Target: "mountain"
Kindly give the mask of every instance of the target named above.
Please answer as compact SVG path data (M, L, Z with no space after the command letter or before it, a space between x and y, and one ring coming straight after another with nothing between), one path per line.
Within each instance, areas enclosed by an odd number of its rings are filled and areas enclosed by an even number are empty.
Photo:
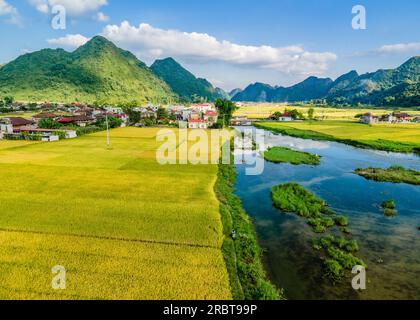
M357 77L344 86L335 91L331 91L327 99L329 102L338 103L361 103L377 105L389 105L396 104L404 106L420 105L420 92L418 89L420 81L420 55L412 58L396 69L380 70L372 73L368 73Z
M0 96L11 95L17 100L26 101L38 101L71 102L78 101L92 103L97 101L103 103L121 103L137 101L137 103L156 102L164 103L180 99L166 83L160 79L142 62L131 53L118 48L113 43L98 35L76 50L70 53L61 49L45 49L37 52L26 54L0 68Z
M173 91L181 97L185 102L213 101L220 97L221 91L214 88L212 84L205 79L197 78L190 72L183 67L176 61L172 58L168 58L155 61L151 67L151 70L170 86Z
M235 89L234 89L228 93L229 97L232 98L239 93L243 91L241 90L243 89L237 88Z
M307 101L319 99L326 99L329 103L348 104L355 104L360 103L373 105L408 106L416 106L420 105L420 55L412 58L396 69L381 70L371 73L360 75L355 71L351 71L341 76L334 81L328 78L324 79L314 77L310 77L304 81L291 87L273 87L267 84L260 83L256 83L249 86L244 90L234 95L232 101L276 102L290 102Z
M267 84L259 83L252 84L242 91L236 94L232 99L234 101L244 101L267 102L291 102L304 101L321 98L325 96L330 88L333 82L330 78L324 79L314 77L310 77L299 84L287 88L283 87L273 87Z
M257 83L252 84L247 87L242 91L238 93L233 97L232 96L232 101L243 101L264 102L271 101L271 95L275 89L275 88L270 85L262 83L257 82Z
M221 88L216 87L215 90L216 95L220 98L222 99L226 99L230 100L231 97L230 97L229 93L228 93Z

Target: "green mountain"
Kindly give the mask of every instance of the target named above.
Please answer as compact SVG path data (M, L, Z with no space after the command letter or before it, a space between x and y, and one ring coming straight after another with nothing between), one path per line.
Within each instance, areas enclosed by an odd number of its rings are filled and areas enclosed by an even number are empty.
M167 58L165 59L155 61L151 67L151 70L170 86L173 91L181 97L184 101L189 102L214 101L215 100L223 95L220 91L215 89L212 84L205 79L197 78L190 72L183 67L176 61L172 58Z
M241 90L243 89L237 88L235 89L234 89L228 93L229 97L232 98L239 93L243 91Z
M252 84L242 91L236 94L232 99L234 101L244 101L267 102L290 102L305 101L322 98L326 95L333 82L331 79L323 79L315 77L311 77L298 84L288 88L282 87L273 87L267 84L259 83Z
M412 58L396 69L380 70L362 75L355 78L346 85L334 91L331 91L327 99L329 102L342 103L362 103L376 105L394 105L407 106L420 105L420 93L419 89L420 77L420 56Z
M282 87L273 87L269 85L260 83L256 83L249 86L244 90L235 95L231 100L238 101L271 102L289 102L308 101L316 99L327 99L328 102L342 104L355 104L360 103L373 105L394 106L420 106L420 56L409 59L406 63L395 69L381 70L371 73L359 75L355 70L345 74L335 80L311 77L300 83L294 86L286 88Z
M21 56L0 69L0 96L11 95L17 100L24 101L82 102L125 103L136 101L137 103L156 102L168 102L179 99L166 83L158 78L146 65L129 52L118 48L114 44L103 37L97 36L76 50L70 53L61 49L47 49Z
M247 87L232 97L232 101L245 101L260 102L264 102L271 101L271 95L275 89L275 88L270 85L262 83L257 82L257 83L252 84Z

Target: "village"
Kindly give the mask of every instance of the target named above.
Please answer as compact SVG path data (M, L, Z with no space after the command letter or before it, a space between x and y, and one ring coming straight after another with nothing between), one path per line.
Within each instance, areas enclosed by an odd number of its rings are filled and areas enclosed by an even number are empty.
M62 104L45 103L41 104L28 104L16 102L11 104L9 112L4 117L0 117L0 139L11 140L35 140L49 142L57 141L63 139L71 139L84 134L116 127L124 127L130 125L138 127L159 126L179 126L182 121L190 129L206 129L214 127L220 118L214 104L208 103L163 107L159 105L148 104L147 106L129 108L129 112L122 107L104 106L98 107L80 103Z

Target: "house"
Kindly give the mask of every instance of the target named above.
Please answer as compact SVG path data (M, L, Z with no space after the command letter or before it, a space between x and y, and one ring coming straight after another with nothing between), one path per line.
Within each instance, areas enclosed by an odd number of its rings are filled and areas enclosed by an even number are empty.
M42 141L58 141L59 139L59 132L64 132L65 134L65 138L68 139L72 139L77 137L77 132L74 130L45 129L41 129L27 128L23 127L16 131L19 133L25 132L29 134L36 134L44 136ZM58 139L56 138L54 137L58 137Z
M55 120L61 117L57 114L52 112L42 112L38 114L33 116L33 120L37 123L42 120L45 119L51 119Z
M290 115L288 112L284 112L278 119L278 121L283 122L290 122L294 120Z
M94 123L96 121L92 118L87 116L81 115L76 115L78 116L66 117L65 117L58 119L58 122L62 124L75 124L81 127L85 127L90 124Z
M157 118L157 112L150 108L142 108L140 112L141 119L152 119Z
M2 121L4 124L8 124L12 126L13 130L13 131L22 127L29 126L33 126L34 122L31 120L26 119L19 117L9 117L7 118L3 118Z
M231 119L231 125L234 126L252 126L252 121L247 118L249 117L245 116L236 116Z
M210 125L217 123L218 119L218 113L215 111L212 110L205 112L203 116L203 119L210 123Z
M401 112L395 112L392 114L395 119L396 119L396 122L401 123L409 123L411 120L411 116L409 114Z
M13 127L11 123L8 120L4 119L0 119L0 133L4 134L5 133L9 134L12 133L13 133Z
M188 123L188 124L189 129L208 129L209 125L209 124L206 120L200 119L190 119Z
M204 103L206 104L193 104L192 103L191 108L198 111L202 113L204 113L208 111L214 110L214 109L213 105L209 103Z
M371 124L378 123L379 121L379 117L377 116L375 116L371 113L367 113L361 116L360 122L366 124Z
M192 120L198 120L202 118L201 113L201 112L194 110L190 113L190 115L189 119Z
M190 109L185 109L181 111L181 116L183 121L188 121L188 119L189 119L192 112L192 110Z

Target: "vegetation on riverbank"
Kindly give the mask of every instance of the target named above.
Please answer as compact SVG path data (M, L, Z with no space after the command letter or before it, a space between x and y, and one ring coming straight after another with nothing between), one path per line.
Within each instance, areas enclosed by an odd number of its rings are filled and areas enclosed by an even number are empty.
M269 130L275 133L286 135L298 138L325 141L333 141L342 143L365 149L373 149L391 152L414 153L420 154L420 127L418 124L402 125L380 125L370 126L354 122L334 121L304 121L300 122L283 123L275 122L260 122L254 123L254 126L261 129Z
M344 216L331 217L336 214L327 207L325 201L317 197L301 186L295 183L283 184L272 188L272 199L275 207L283 211L297 214L300 216L307 218L309 224L315 233L324 233L335 225L345 234L349 234L347 227L349 223L347 218ZM366 266L362 260L352 255L359 250L359 246L356 240L349 240L345 238L336 238L329 234L328 236L313 240L313 248L318 251L324 250L324 265L328 277L335 281L340 280L344 275L344 270L350 270L356 265Z
M305 152L297 151L284 147L280 147L276 146L278 147L273 147L264 152L264 157L267 161L277 163L289 163L295 165L307 164L308 165L319 165L320 161L320 157L316 155L309 153Z
M219 167L218 179L215 186L215 192L220 203L220 209L224 230L224 238L222 249L230 278L233 299L258 300L274 300L283 299L283 293L270 283L265 272L261 259L262 251L257 242L256 236L253 224L249 217L242 207L241 200L234 193L234 186L236 179L236 173L233 165L220 164ZM236 233L236 239L231 238L233 229Z
M399 166L393 166L387 169L377 168L370 168L364 169L360 168L355 170L355 173L367 179L376 181L381 182L404 183L416 185L420 185L420 172L415 170L407 169L403 167Z

